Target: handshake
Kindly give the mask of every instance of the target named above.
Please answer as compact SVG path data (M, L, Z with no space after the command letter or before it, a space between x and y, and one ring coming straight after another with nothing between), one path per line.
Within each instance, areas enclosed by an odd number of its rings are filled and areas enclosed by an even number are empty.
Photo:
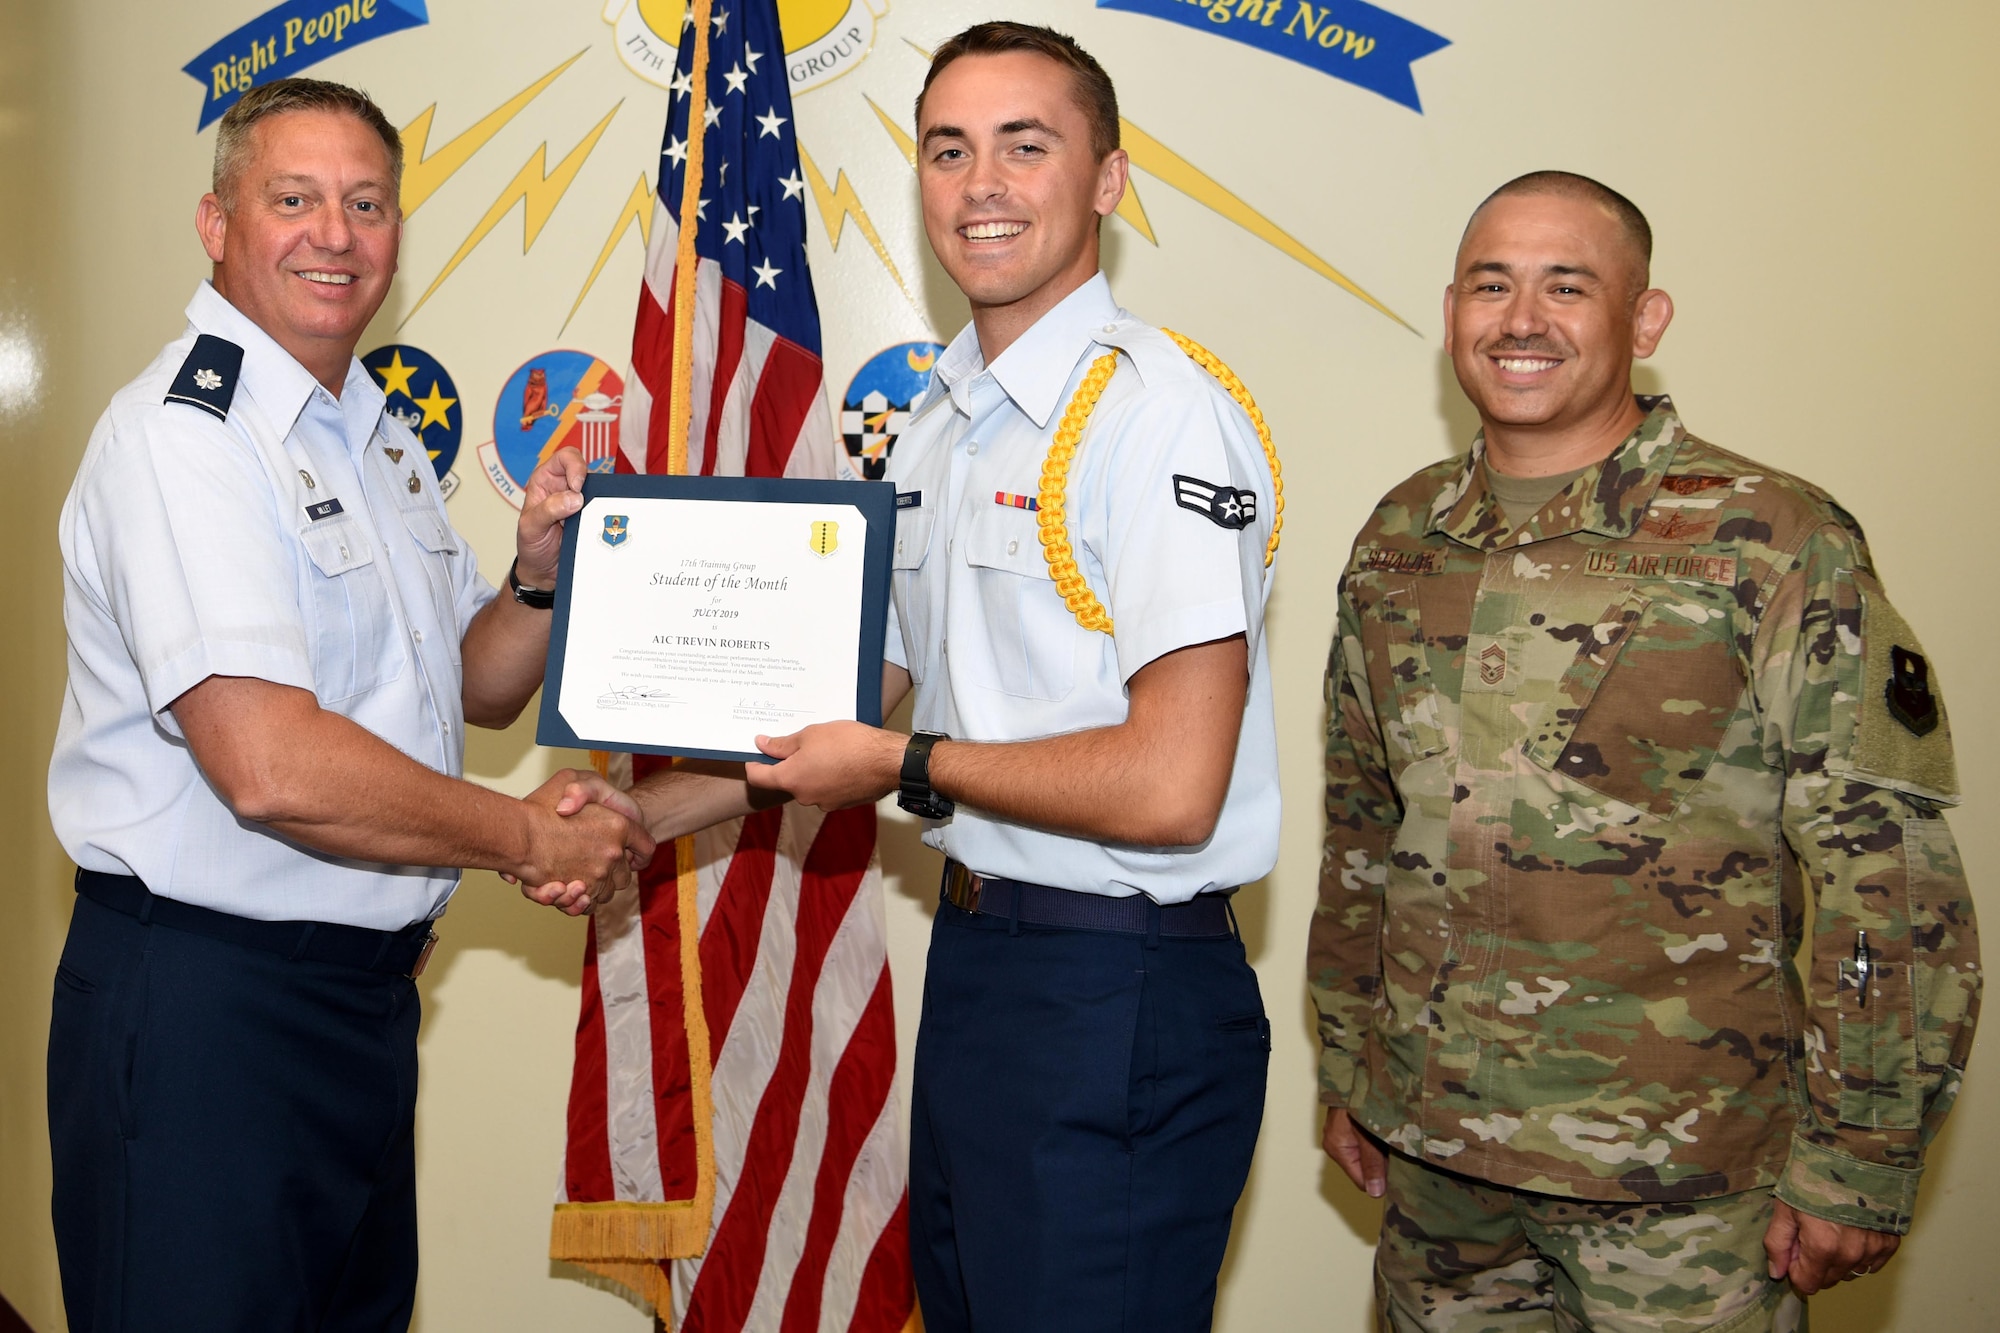
M500 872L505 880L519 885L525 898L575 916L585 914L634 884L634 875L650 863L657 846L636 800L594 772L563 769L522 800L527 809L527 850L516 870Z

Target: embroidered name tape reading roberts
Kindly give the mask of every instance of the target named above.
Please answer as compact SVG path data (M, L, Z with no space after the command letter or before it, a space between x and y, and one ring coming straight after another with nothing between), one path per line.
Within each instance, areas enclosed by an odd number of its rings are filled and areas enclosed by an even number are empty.
M911 491L909 492L899 492L895 497L895 507L898 510L922 507L922 491Z
M1618 550L1606 548L1589 551L1585 558L1584 573L1598 577L1678 579L1732 586L1736 580L1736 561L1734 557Z

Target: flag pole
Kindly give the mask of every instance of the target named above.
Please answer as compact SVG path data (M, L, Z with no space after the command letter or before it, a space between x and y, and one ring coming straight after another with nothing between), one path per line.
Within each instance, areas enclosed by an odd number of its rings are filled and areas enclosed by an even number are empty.
M674 285L674 355L669 403L669 475L686 475L689 469L689 439L692 418L693 334L699 264L696 246L703 178L712 0L690 0L693 51L689 91L688 148L679 216ZM716 1186L716 1166L713 1141L712 1049L703 1000L699 946L698 882L693 834L675 839L678 921L684 1018L688 1052L697 1174L691 1221L699 1237L691 1253L703 1253L711 1230Z
M669 474L684 475L688 470L688 451L692 414L691 393L693 357L692 337L699 263L696 244L704 166L706 90L712 0L692 0L690 16L694 43L689 97L688 150L679 210L674 292L674 356L669 404Z

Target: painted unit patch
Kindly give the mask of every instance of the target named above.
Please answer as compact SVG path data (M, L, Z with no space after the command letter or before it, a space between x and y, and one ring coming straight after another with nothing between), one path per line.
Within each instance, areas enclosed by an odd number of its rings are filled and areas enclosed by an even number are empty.
M1710 556L1691 553L1670 553L1602 548L1587 553L1583 573L1601 577L1637 579L1680 579L1729 586L1736 582L1736 558L1727 556Z

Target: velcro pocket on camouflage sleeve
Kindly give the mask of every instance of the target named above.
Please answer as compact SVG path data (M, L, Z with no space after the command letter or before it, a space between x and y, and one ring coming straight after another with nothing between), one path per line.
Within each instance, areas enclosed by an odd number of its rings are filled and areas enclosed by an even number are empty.
M1911 990L1907 963L1875 960L1865 971L1852 959L1842 959L1838 966L1837 999L1839 1024L1840 1120L1843 1124L1876 1129L1916 1129L1921 1121L1920 1080L1916 1077Z
M1958 804L1960 791L1949 727L1935 670L1910 627L1891 604L1878 581L1866 571L1842 570L1835 575L1838 693L1833 711L1827 762L1828 772L1946 805Z

